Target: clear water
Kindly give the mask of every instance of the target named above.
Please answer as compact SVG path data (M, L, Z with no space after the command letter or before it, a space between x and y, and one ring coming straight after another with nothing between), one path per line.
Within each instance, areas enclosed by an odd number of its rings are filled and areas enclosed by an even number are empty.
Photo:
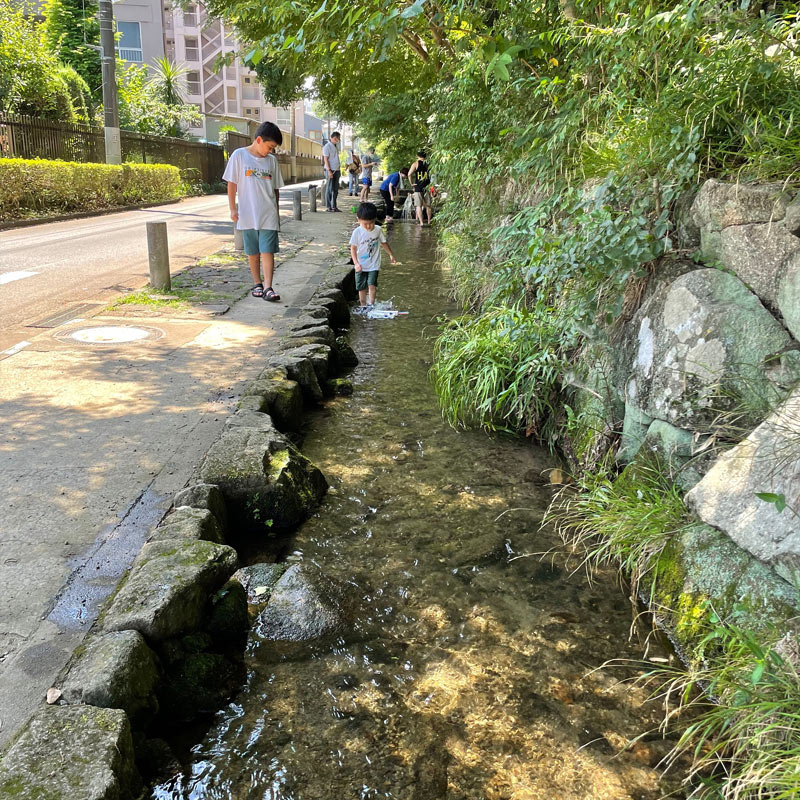
M396 320L354 319L351 342L362 362L353 375L355 396L336 400L314 418L303 449L323 470L333 486L322 508L296 534L287 551L351 586L364 605L357 638L290 658L251 638L247 654L248 681L232 704L219 713L203 741L195 747L185 774L154 789L155 798L235 798L243 800L354 800L361 797L401 800L589 800L653 800L672 788L653 768L668 748L657 736L625 749L628 740L658 725L659 710L617 672L596 669L608 659L640 657L641 648L628 642L632 610L612 574L591 583L566 569L561 556L538 557L556 547L556 538L538 528L551 491L545 476L554 459L523 441L452 430L442 419L427 376L437 316L447 309L446 280L435 264L432 231L397 223L388 236L402 265L382 269L378 300L394 296L395 306L411 313Z

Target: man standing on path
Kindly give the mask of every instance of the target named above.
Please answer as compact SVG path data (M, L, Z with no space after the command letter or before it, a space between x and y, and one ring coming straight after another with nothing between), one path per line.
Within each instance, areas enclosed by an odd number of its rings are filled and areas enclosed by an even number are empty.
M338 149L340 138L340 132L332 132L330 139L324 146L322 150L323 160L328 180L327 181L325 194L326 206L326 211L331 212L339 212L337 205L340 175L340 161Z

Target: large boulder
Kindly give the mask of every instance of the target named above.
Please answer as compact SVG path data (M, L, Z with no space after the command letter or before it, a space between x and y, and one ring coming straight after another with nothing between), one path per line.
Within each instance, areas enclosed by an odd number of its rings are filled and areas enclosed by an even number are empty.
M704 260L718 262L736 275L771 309L777 310L778 287L780 278L785 271L785 263L794 256L800 256L800 238L786 231L782 226L765 224L727 227L718 234L718 243L713 248L703 249Z
M230 547L202 541L172 540L145 544L127 576L103 616L102 624L104 631L137 630L151 642L157 642L194 630L200 626L206 612L209 598L236 570L238 563L237 552Z
M725 395L738 405L757 409L777 400L781 394L767 375L767 359L785 348L791 341L785 330L738 278L716 269L700 269L682 275L654 294L638 313L638 343L626 389L627 408L647 417L662 420L685 430L708 429L720 410L720 396Z
M43 706L35 715L0 760L0 797L6 800L132 800L140 795L140 779L136 770L129 722L123 710L83 706Z
M349 326L350 322L350 315L349 306L343 292L337 288L321 288L315 294L313 300L322 299L329 299L334 301L332 306L329 306L330 314L330 325L336 328L345 328Z
M776 306L783 318L785 325L796 340L800 340L800 252L795 252L787 258L783 264L778 282L776 296Z
M350 630L353 620L353 610L346 587L324 575L318 568L297 563L287 570L274 587L266 608L260 613L256 622L254 633L260 640L299 642L342 636Z
M55 684L62 691L62 700L69 704L85 704L102 707L123 709L132 721L144 723L158 711L156 691L160 677L160 672L155 655L147 645L141 634L132 630L125 630L92 637L77 651L69 665L65 677Z
M269 368L261 373L258 380L249 384L239 404L239 410L245 411L268 412L276 428L280 431L295 431L299 429L303 416L303 399L300 386L296 381L288 379L285 375L285 370ZM308 365L310 374L315 377L311 365Z
M327 483L319 469L310 462L281 436L245 427L227 429L208 451L199 469L201 480L219 485L224 496L234 529L239 533L262 533L293 528L316 507L327 489Z
M785 211L791 200L782 183L764 184L753 184L727 183L714 179L709 179L702 186L694 199L691 210L692 223L699 229L719 231L726 227L773 222L783 219Z
M190 506L181 506L173 510L153 531L147 541L162 541L175 539L196 540L201 540L224 544L224 536L215 516L210 510L203 508L194 508Z
M800 577L800 442L800 391L795 391L782 407L754 430L746 439L720 456L705 476L686 496L687 503L704 522L722 531L741 547L763 562L771 565L781 577L794 584ZM778 504L759 498L761 492L783 499Z

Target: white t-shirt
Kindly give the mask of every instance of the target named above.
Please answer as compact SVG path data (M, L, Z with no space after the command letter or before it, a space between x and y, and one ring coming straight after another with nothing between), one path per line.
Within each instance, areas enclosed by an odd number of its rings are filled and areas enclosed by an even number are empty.
M275 192L284 185L278 160L273 154L260 158L249 153L246 148L239 148L232 153L223 175L224 180L236 184L237 188L239 217L236 227L241 230L251 229L264 230L280 230L280 220Z
M323 158L327 156L331 170L335 171L340 169L340 159L337 147L332 141L329 141L324 145L322 150ZM324 167L324 160L323 165Z
M350 245L356 247L357 260L363 271L375 271L380 269L381 261L381 255L380 248L381 244L386 242L385 235L381 227L377 225L370 232L360 225L351 234Z

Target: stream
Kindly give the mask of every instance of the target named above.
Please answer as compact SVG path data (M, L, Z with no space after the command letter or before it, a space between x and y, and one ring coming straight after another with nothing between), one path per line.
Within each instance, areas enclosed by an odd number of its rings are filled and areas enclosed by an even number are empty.
M436 264L434 232L408 223L396 223L387 235L401 265L383 264L377 297L411 313L395 320L352 319L350 341L361 362L352 375L355 395L336 399L311 416L302 450L326 475L332 488L318 512L295 533L280 557L314 564L330 577L349 584L364 603L362 635L305 653L277 655L251 637L246 654L247 681L233 701L216 715L204 738L192 748L184 774L153 789L156 800L347 800L383 798L395 800L654 800L677 788L681 776L663 777L655 767L670 747L655 733L626 748L631 739L657 728L662 709L628 680L635 670L597 669L609 659L641 659L642 644L629 641L632 608L612 572L599 574L593 582L566 566L555 535L539 527L552 492L547 475L556 458L523 440L451 429L441 416L428 375L439 314L458 313L447 298L448 280Z

